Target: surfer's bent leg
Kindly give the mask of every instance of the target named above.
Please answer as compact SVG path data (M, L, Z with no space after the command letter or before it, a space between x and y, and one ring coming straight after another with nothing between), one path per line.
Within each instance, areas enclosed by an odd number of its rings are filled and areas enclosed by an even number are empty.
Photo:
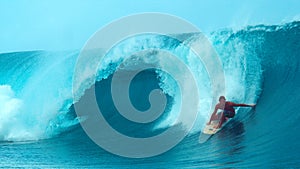
M220 121L219 122L219 126L218 124L217 128L221 128L223 123L227 120L229 119L227 118L233 118L235 114L234 112L226 111L226 110L222 112L221 115Z

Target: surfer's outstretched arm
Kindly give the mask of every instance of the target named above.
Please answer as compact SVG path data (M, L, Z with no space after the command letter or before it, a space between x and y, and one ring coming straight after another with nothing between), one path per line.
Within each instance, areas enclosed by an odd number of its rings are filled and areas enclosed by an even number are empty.
M232 106L235 107L255 107L255 104L240 104L232 103Z

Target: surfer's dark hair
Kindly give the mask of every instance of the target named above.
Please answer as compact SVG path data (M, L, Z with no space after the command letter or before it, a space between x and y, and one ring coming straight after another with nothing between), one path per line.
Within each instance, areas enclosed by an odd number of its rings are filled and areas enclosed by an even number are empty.
M220 96L219 99L219 101L222 99L226 100L225 96Z

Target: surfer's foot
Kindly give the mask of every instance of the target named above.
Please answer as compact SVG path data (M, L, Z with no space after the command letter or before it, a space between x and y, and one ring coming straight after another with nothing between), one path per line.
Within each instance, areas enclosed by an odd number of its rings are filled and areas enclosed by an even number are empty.
M214 127L216 129L218 129L222 126L219 125Z

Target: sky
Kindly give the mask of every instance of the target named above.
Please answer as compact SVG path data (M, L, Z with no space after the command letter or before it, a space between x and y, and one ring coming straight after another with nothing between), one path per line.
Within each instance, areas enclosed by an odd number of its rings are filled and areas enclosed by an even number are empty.
M0 1L0 53L17 51L40 50L66 50L81 49L91 36L98 30L110 23L122 17L134 14L148 12L159 12L173 15L182 18L198 27L205 34L225 28L240 29L248 25L265 24L280 24L295 20L300 20L300 0L294 0L215 0L127 0L60 0L12 0L10 1Z

